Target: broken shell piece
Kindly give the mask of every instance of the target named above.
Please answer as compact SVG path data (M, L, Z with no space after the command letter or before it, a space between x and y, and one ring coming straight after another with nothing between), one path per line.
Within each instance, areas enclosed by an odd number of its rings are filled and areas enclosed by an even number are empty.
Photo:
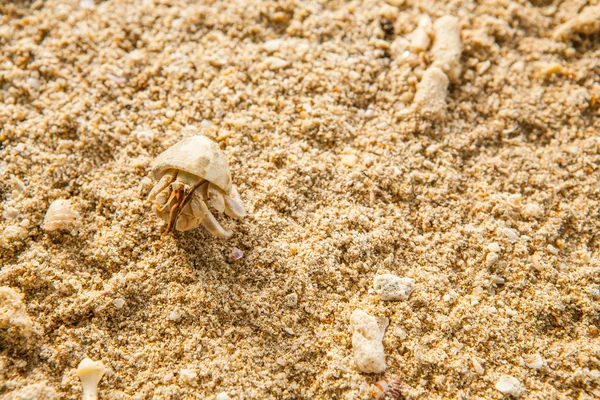
M207 202L216 210L234 218L242 218L247 214L236 187L232 184L227 159L216 143L203 136L194 136L185 139L172 146L158 156L152 164L152 172L156 183L149 195L149 199L154 203L155 214L167 224L165 234L173 230L185 231L194 229L202 225L212 234L218 237L225 238L231 237L232 233L222 228L208 208Z
M82 400L98 400L98 392L97 385L106 371L105 367L101 361L93 361L86 357L80 363L76 371L82 383L83 393Z
M432 65L439 68L448 75L451 81L455 82L460 78L462 71L462 67L460 60L462 54L463 48L461 37L461 31L458 17L447 15L436 20L433 25L435 37L431 51L432 57L434 61Z
M446 110L447 105L446 100L447 93L449 82L448 78L444 72L439 68L435 67L431 67L425 71L421 80L418 85L416 94L413 103L416 110L422 114L431 114L438 115Z
M78 213L74 210L72 208L69 200L57 199L51 204L46 213L42 228L47 231L51 231L69 229L76 225L80 217Z
M382 342L385 331L390 321L386 318L376 318L367 314L366 312L357 309L352 314L350 319L352 334L352 343L356 363L359 370L366 373L383 373L386 369L384 349Z
M388 399L395 400L399 400L403 398L401 389L402 383L400 379L382 379L374 384L371 391L371 397L376 400L383 400Z

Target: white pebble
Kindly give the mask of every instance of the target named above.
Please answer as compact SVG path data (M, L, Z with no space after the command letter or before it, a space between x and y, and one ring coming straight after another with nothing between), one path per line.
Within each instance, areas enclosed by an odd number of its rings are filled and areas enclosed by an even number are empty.
M414 289L414 280L410 278L401 278L391 274L385 274L374 277L374 289L377 294L379 294L381 300L388 301L403 300L407 300Z
M269 53L271 53L277 51L280 47L281 43L281 39L274 39L263 43L262 47Z
M490 251L497 253L501 251L501 248L498 243L494 242L493 243L489 243L487 247Z
M547 250L551 253L555 255L557 255L559 254L559 250L554 246L550 244L547 245Z
M433 26L435 38L431 51L434 61L432 66L440 68L444 71L453 82L459 79L462 72L462 67L460 63L460 59L462 54L463 48L461 37L461 31L458 18L450 15L446 15L436 20Z
M113 302L112 302L115 307L119 309L123 307L125 303L125 300L121 298L116 298L118 299L114 299Z
M521 390L520 382L515 378L511 376L502 376L496 384L495 388L502 393L517 396L520 394Z
M502 232L507 238L510 242L515 242L519 239L519 235L516 231L509 228L504 228L503 227Z
M486 257L486 264L489 266L493 265L498 261L499 257L497 253L493 252L489 252Z
M182 381L188 383L192 383L197 377L197 373L193 370L187 369L183 369L179 371L179 375Z
M93 9L95 6L94 0L80 0L80 2L79 4L81 8L86 9Z
M35 78L27 78L26 83L30 88L34 90L38 90L41 86L41 84L39 80Z
M541 216L541 208L539 204L535 203L529 203L522 209L521 213L524 217L531 218L537 218Z
M446 110L447 105L446 100L449 81L447 75L439 68L435 67L431 67L425 71L421 80L418 85L413 104L417 111L424 113L430 113L435 114Z
M174 321L175 321L179 320L182 316L182 314L180 310L176 309L172 311L171 311L168 316L169 320Z
M222 392L222 393L217 394L216 399L217 400L230 400L230 398L226 392Z
M143 144L148 145L154 142L154 134L150 131L142 130L144 131L140 131L136 132L135 136L138 141Z
M230 255L230 259L232 262L236 262L243 258L244 254L243 251L236 247L233 247L231 252Z
M205 119L201 121L200 126L205 129L210 128L212 125L213 124L211 120L207 120Z
M7 220L11 220L15 219L19 216L19 212L18 210L14 208L9 206L5 206L2 213L2 217Z
M28 236L28 232L27 229L17 225L10 225L5 228L2 234L3 237L9 240L24 239Z
M483 367L476 357L472 357L471 361L474 369L477 374L482 375L486 372L485 371Z
M540 354L532 354L534 355L529 355L524 357L524 361L526 366L533 369L539 369L543 367L544 365L544 361Z
M267 66L270 70L277 70L283 68L284 68L290 65L290 62L277 57L268 57L264 60Z
M357 309L352 314L350 320L351 330L353 334L352 339L352 343L356 363L359 370L366 373L383 373L386 369L384 349L382 342L385 331L389 323L388 318L378 319L369 315L363 311Z

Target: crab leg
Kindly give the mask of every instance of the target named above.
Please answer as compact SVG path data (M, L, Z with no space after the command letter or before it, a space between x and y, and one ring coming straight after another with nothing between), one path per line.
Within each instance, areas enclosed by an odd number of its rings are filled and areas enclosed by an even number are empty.
M225 230L218 222L210 212L207 207L204 201L195 196L191 199L191 204L193 211L193 213L199 217L199 221L209 232L215 236L222 238L228 238L232 236L232 232Z
M246 211L240 197L239 193L235 187L236 186L232 186L232 196L224 196L225 214L233 218L241 218L246 216Z
M153 201L157 195L159 193L169 186L172 182L176 179L177 173L176 171L172 171L166 173L152 189L148 196L149 200Z
M217 211L221 212L225 212L225 204L222 192L213 184L209 183L207 190L207 195L210 203Z

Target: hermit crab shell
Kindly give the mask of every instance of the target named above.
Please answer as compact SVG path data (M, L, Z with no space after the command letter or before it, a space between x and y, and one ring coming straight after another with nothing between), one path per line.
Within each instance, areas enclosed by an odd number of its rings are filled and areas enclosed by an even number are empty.
M225 156L216 143L204 136L193 136L183 140L172 146L159 155L154 161L152 165L152 172L155 180L159 180L168 169L177 169L199 177L208 181L214 184L224 191L226 194L230 194L232 190L231 177L227 160Z

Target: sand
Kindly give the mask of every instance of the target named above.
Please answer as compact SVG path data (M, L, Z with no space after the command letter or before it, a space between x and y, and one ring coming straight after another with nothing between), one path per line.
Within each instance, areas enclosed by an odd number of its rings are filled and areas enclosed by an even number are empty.
M600 29L585 1L312 1L91 1L4 1L0 11L0 285L14 291L0 306L0 397L9 399L82 398L76 367L86 356L107 366L99 387L100 399L211 399L225 391L231 399L369 399L376 380L396 379L406 399L500 399L506 396L494 386L506 375L519 381L521 399L600 399L600 46ZM229 240L215 238L202 229L162 237L163 223L153 214L147 195L152 186L149 166L155 156L184 137L205 134L221 146L249 214L242 221L216 216L235 235ZM447 98L428 113L412 103L421 77L433 61L431 49L419 54L401 47L424 13L434 21L447 14L459 18L463 46L460 77L449 82ZM383 339L387 368L384 374L361 374L354 359L349 317L356 308L390 321ZM382 273L415 280L414 291L407 300L382 301L373 289L373 279ZM45 231L42 226L46 210L55 199L67 199L80 217L70 230ZM242 260L229 261L234 246L244 251Z

